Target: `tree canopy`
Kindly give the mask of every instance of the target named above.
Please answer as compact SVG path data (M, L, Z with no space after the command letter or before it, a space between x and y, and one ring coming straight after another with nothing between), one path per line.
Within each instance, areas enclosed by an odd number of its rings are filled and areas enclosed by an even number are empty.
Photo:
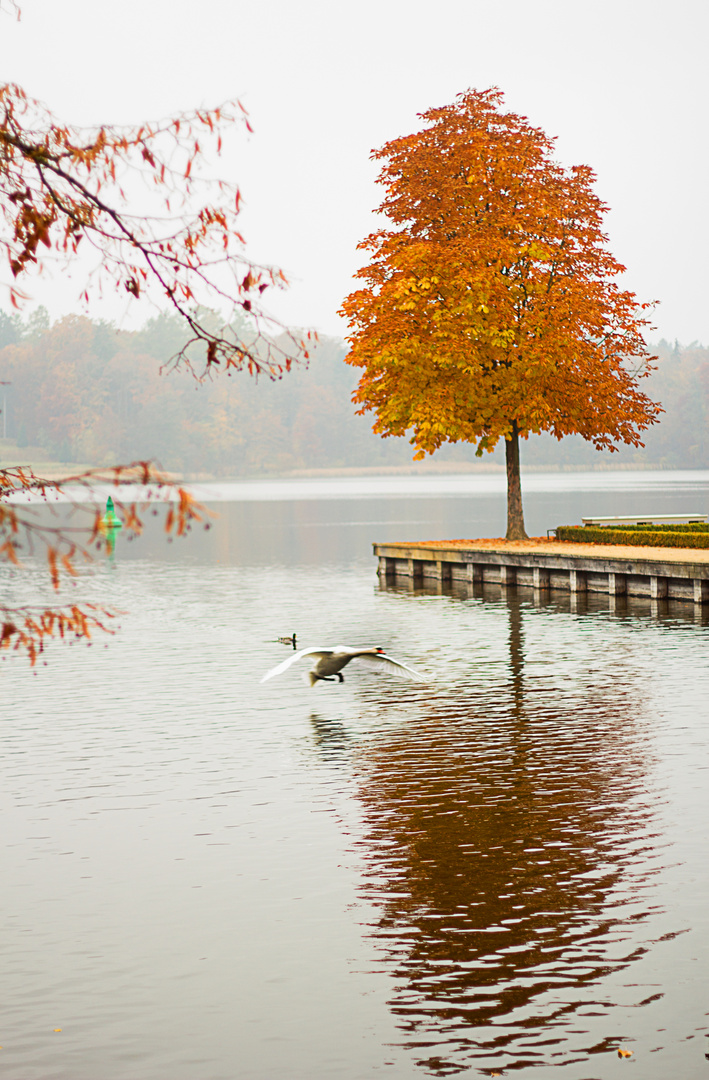
M640 446L640 432L656 421L661 408L638 388L653 366L644 341L648 307L617 282L625 268L611 254L601 225L607 208L593 191L594 173L588 166L563 167L553 159L554 142L524 117L503 110L503 94L493 89L461 93L452 105L421 113L424 127L412 135L393 140L371 155L383 164L379 179L386 192L379 210L392 223L360 242L372 259L357 275L365 285L345 299L342 310L350 325L348 362L364 369L354 399L362 409L376 412L374 430L384 436L409 434L419 459L447 442L470 441L482 453L505 441L508 471L508 539L524 537L518 438L546 431L558 438L577 433L600 449L614 449L617 441Z

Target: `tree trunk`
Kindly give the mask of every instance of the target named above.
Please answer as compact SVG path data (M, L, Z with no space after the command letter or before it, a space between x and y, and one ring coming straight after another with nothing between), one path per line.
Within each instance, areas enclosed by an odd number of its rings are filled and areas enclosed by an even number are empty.
M519 437L517 423L513 420L511 436L505 440L507 483L507 527L506 540L512 540L527 539L524 523L521 488L519 446Z

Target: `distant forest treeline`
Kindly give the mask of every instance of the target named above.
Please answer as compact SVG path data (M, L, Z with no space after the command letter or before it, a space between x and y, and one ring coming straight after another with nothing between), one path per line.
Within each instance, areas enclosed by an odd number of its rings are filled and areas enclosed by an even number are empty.
M27 321L0 312L0 381L1 435L16 441L18 449L37 445L57 461L106 465L146 458L158 460L165 469L176 472L236 477L305 469L410 465L413 451L406 439L382 439L371 432L372 417L357 417L350 399L359 373L342 362L347 348L341 340L322 337L307 367L298 367L275 383L240 373L199 385L188 372L159 373L182 344L184 331L179 319L161 315L136 332L120 331L110 324L71 315L52 324L40 308ZM662 341L652 349L659 354L658 369L642 387L667 410L660 424L645 435L646 448L622 448L619 453L598 453L577 437L558 442L547 436L530 438L522 447L523 466L586 467L615 464L685 468L709 467L709 349L696 345L684 347ZM442 462L475 462L474 447L459 445L442 448L435 458ZM503 463L503 453L499 447L491 460Z

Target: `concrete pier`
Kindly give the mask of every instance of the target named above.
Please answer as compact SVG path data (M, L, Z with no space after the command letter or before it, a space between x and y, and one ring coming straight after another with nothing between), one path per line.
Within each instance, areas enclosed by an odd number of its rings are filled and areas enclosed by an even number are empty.
M652 600L677 599L700 605L709 604L709 549L645 548L554 542L541 539L526 541L455 541L374 543L373 550L379 561L378 574L388 579L406 575L414 581L432 579L442 582L494 582L503 587L525 587L536 590L561 589L574 594L597 592L616 597L621 595L646 597Z

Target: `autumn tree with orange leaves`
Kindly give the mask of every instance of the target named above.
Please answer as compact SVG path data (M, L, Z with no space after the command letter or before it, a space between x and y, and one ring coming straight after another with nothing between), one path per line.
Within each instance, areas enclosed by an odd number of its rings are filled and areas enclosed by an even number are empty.
M240 123L250 129L248 118L238 102L132 128L77 129L58 123L49 111L14 84L0 85L0 276L4 263L10 300L16 308L26 297L18 282L51 256L54 265L71 262L81 252L92 249L95 267L80 294L88 302L90 290L114 290L130 299L147 298L180 316L185 326L185 341L173 361L188 363L187 354L201 351L200 377L220 367L277 377L290 368L294 357L307 355L307 340L287 335L279 345L268 332L284 329L262 310L264 290L287 284L283 271L255 265L247 256L238 220L242 198L238 186L205 175L206 162L222 152L223 142ZM254 330L250 343L232 331L228 317L216 330L203 314L225 309L247 315Z
M366 286L347 297L342 310L350 325L348 363L364 369L353 401L377 414L374 430L384 436L409 434L419 460L448 441L476 443L478 455L505 441L507 472L507 539L526 539L521 494L519 438L545 431L559 438L576 432L599 449L615 450L617 441L641 446L640 432L656 421L661 408L640 391L639 383L652 369L644 337L648 306L617 284L624 267L610 254L602 225L607 208L593 191L594 173L587 165L565 168L553 159L554 142L524 117L503 110L503 95L495 89L462 93L452 105L422 113L423 129L388 143L371 156L384 164L378 180L387 192L379 210L392 224L368 236L358 247L370 253L372 262L357 273Z
M298 359L308 357L308 340L288 334L263 312L263 292L286 284L282 271L257 265L248 258L239 228L241 193L235 184L213 179L206 169L237 126L250 124L239 102L130 128L79 129L57 121L47 109L15 84L0 85L0 286L5 286L15 308L26 298L24 283L50 259L56 270L85 251L93 254L93 267L81 292L87 301L91 290L114 290L131 300L147 298L181 317L185 340L172 362L189 366L200 380L222 370L279 378ZM0 558L18 566L24 554L44 549L56 588L62 575L73 575L95 546L105 542L100 529L100 510L92 514L81 537L39 523L22 507L26 499L61 496L62 485L35 477L29 470L0 469ZM34 610L8 607L0 601L0 649L26 648L33 663L48 637L61 636L88 637L110 615L88 608ZM182 533L203 516L185 491L173 488L145 462L110 470L102 479L116 485L134 480L149 485L153 500L169 501L165 530ZM124 501L123 516L134 534L143 527L136 505ZM234 312L248 315L251 332L245 336L232 330ZM71 478L73 484L90 485L100 479L92 474ZM19 13L15 0L0 0L0 11ZM215 311L223 313L223 325L215 324Z

